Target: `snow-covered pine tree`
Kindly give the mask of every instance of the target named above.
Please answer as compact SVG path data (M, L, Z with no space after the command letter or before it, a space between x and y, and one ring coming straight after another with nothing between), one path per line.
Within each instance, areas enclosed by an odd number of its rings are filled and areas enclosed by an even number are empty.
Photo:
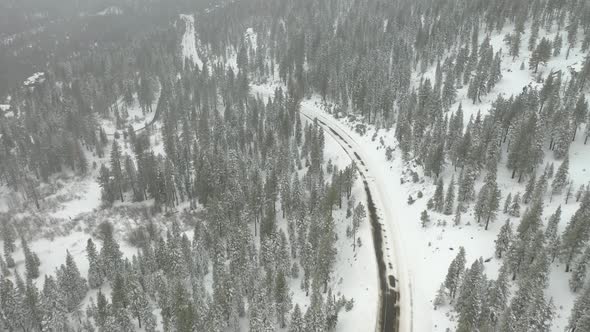
M359 202L355 208L354 207L352 222L353 247L353 251L356 250L356 245L357 233L360 226L362 222L366 217L366 210L362 202Z
M27 278L36 279L39 275L39 271L40 261L36 253L32 252L28 245L27 241L23 238L21 238L22 247L24 252L25 258L25 264L26 274Z
M449 296L452 302L455 298L457 291L461 281L462 276L465 270L466 256L464 247L460 247L457 256L453 260L449 266L447 274L445 278L444 285L449 291Z
M291 302L291 298L285 274L282 270L277 273L274 290L275 308L276 312L278 321L281 328L285 328L287 326L286 317L287 313L291 310L292 303Z
M442 212L444 207L444 182L442 178L443 177L439 177L436 187L434 195L432 199L433 199L434 206L434 210L438 212Z
M433 302L434 308L434 310L436 310L441 306L445 305L446 303L446 289L443 282L441 284L437 292Z
M513 237L512 224L511 226L510 220L506 220L503 226L501 227L496 240L496 244L495 253L496 257L501 258L503 253L507 251L510 247Z
M42 323L43 327L43 331L65 331L69 330L68 310L65 297L63 292L59 290L57 285L53 277L46 276L44 283L41 302L43 313Z
M483 308L484 313L488 313L483 318L490 321L488 322L492 328L496 328L502 315L506 308L510 295L509 272L506 264L502 264L497 279L493 281L488 289L486 296L486 304Z
M567 330L570 331L585 331L582 329L578 329L579 326L585 324L586 318L584 317L590 315L590 283L587 283L584 287L583 291L579 294L574 304L568 323Z
M68 312L72 312L77 309L79 305L86 295L87 289L86 280L82 277L72 256L69 251L67 251L66 258L66 265L61 265L57 272L57 283L60 290L64 294L66 305Z
M291 319L288 331L291 332L305 332L305 324L299 304L296 304L292 313L291 318Z
M561 193L568 183L569 165L569 156L566 157L560 166L555 174L552 184L552 195Z
M556 210L550 217L545 231L546 243L546 248L549 256L552 263L559 253L561 245L560 238L558 234L558 225L561 219L561 205Z
M514 197L512 201L512 203L508 211L508 214L513 217L520 217L520 193L517 193Z
M533 194L535 190L536 181L536 177L534 173L533 174L530 178L529 181L526 186L524 196L523 194L522 199L524 204L528 204L531 200L533 196Z
M88 283L90 288L93 289L99 288L103 282L103 271L101 267L98 254L94 243L90 237L87 242L86 250L87 256L89 262L88 277Z
M588 246L584 252L584 254L578 260L573 269L573 272L570 278L569 283L570 288L572 292L576 292L583 287L585 282L586 282L587 276L588 265L590 264L590 246Z
M566 266L565 271L569 272L571 265L574 260L582 251L585 243L585 239L590 231L590 225L585 221L590 212L590 195L586 193L578 209L571 218L562 236L562 254Z
M453 212L455 196L455 184L454 177L453 175L449 184L445 198L443 212L446 215L451 215Z
M484 304L483 301L484 293L487 282L485 275L483 272L483 259L480 258L473 263L471 267L466 271L464 280L462 282L455 307L459 315L457 329L458 332L467 332L477 330L481 319L482 309Z
M512 195L513 194L509 193L508 194L506 197L503 208L503 213L507 214L509 210L510 206L512 202Z

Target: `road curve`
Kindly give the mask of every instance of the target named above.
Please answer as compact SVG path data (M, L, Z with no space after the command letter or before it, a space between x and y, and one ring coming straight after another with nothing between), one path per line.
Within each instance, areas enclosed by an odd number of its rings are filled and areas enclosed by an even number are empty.
M386 192L380 187L387 184L377 182L371 175L370 166L361 147L347 131L319 111L309 110L302 105L300 109L301 114L312 121L317 119L320 126L339 143L352 160L356 161L358 170L362 177L367 198L367 203L372 230L373 240L379 275L379 290L378 317L375 332L411 332L413 328L412 296L409 281L402 263L404 258L399 241L399 234L393 234L389 226L395 223L391 211L382 204L389 199Z

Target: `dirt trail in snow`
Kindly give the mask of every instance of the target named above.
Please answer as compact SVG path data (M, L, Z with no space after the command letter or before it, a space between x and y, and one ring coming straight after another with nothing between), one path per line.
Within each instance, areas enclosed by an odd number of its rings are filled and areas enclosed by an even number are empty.
M358 143L337 123L331 119L322 115L320 111L312 107L301 106L301 114L312 120L317 119L321 127L337 141L350 157L358 163L358 168L363 180L367 198L367 202L373 233L373 239L378 268L380 289L380 302L378 306L378 315L376 331L383 332L404 332L413 330L413 318L411 286L405 270L402 263L404 258L401 249L399 231L392 234L391 225L395 226L394 215L390 206L381 204L390 198L382 187L386 184L381 181L375 181L375 177L371 176L370 165Z

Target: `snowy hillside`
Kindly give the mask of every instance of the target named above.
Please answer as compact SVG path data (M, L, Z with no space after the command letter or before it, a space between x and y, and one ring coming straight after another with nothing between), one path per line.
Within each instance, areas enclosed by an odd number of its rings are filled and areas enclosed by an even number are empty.
M209 4L179 1L119 4L88 16L78 15L83 31L94 21L108 42L75 41L75 52L49 52L42 68L22 62L34 76L17 82L0 106L0 331L219 331L287 332L378 331L409 332L590 332L590 3L583 1L424 0L242 1ZM45 55L31 40L21 47Z
M195 26L194 15L180 14L181 21L185 24L185 31L181 43L181 50L183 58L187 59L200 68L204 65L200 58L198 53L198 49L197 36L195 30Z

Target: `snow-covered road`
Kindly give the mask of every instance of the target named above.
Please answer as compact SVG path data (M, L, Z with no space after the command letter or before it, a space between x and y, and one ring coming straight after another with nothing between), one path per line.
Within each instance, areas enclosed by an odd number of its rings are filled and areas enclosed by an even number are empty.
M389 184L383 180L388 178L382 172L382 167L373 160L356 141L351 134L350 130L312 104L304 102L301 106L301 113L311 119L317 119L326 132L337 140L345 151L358 163L359 171L364 180L373 231L375 249L379 268L380 292L381 293L376 331L413 331L413 316L411 284L404 263L405 256L401 237L395 217L394 203L400 199L395 191L393 183Z

